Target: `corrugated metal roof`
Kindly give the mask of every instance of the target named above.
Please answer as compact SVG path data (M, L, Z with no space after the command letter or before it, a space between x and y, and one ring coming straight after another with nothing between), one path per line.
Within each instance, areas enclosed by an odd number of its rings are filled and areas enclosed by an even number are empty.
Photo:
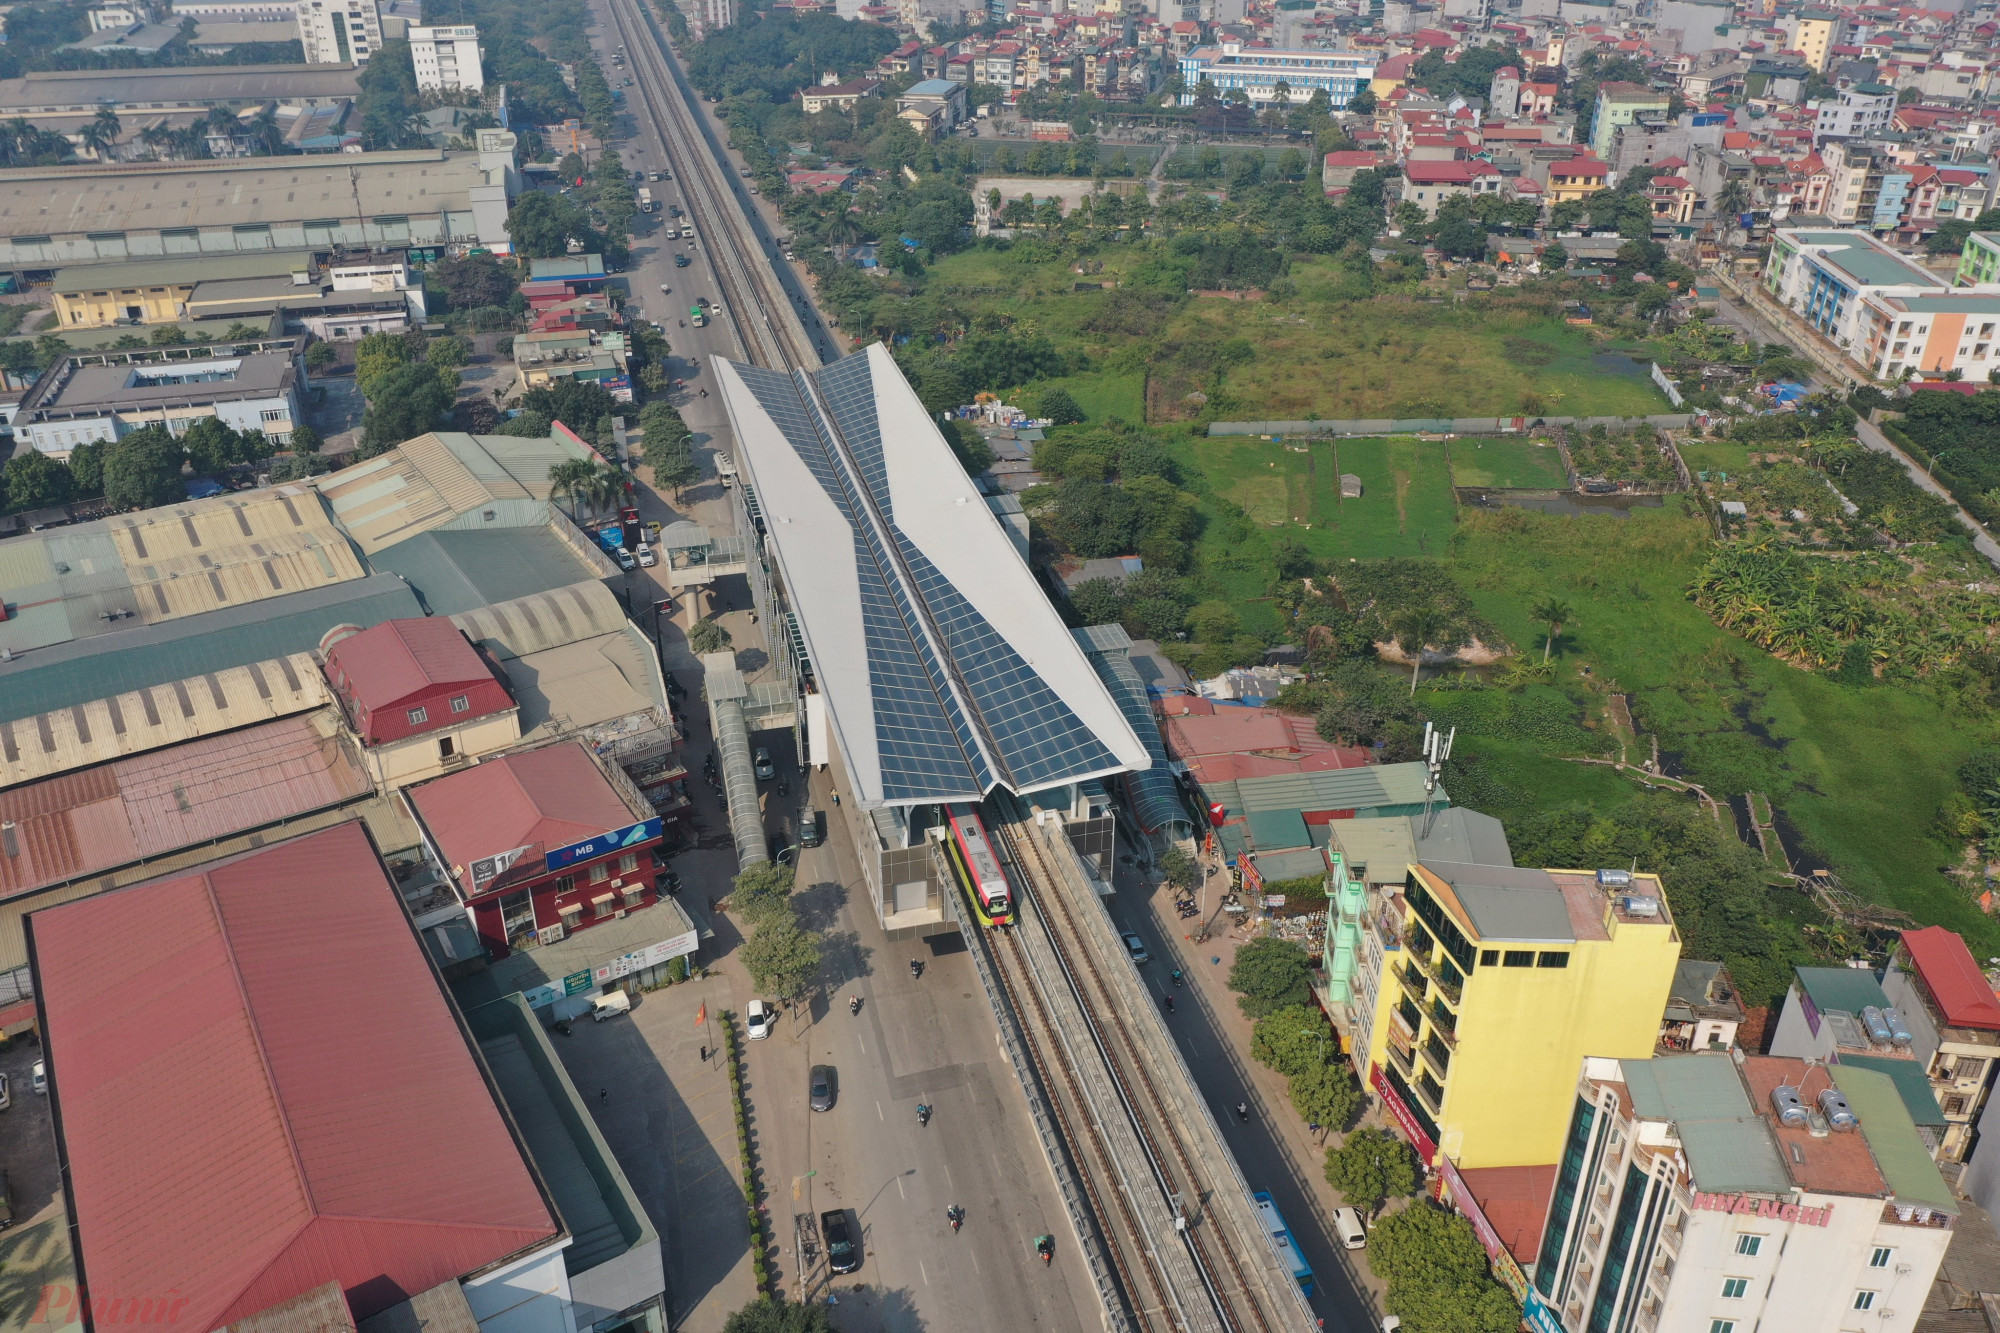
M632 810L580 744L568 743L500 756L411 789L411 800L447 862L465 868L474 860L524 846L535 850L518 865L523 875L544 873L540 853L633 824L651 815Z
M1423 764L1413 762L1238 779L1205 787L1211 799L1222 802L1232 815L1268 809L1289 809L1301 811L1380 810L1423 805ZM1440 786L1432 800L1440 809L1450 804L1447 792Z
M1915 1126L1895 1082L1889 1074L1843 1061L1827 1070L1860 1121L1860 1134L1865 1138L1883 1178L1899 1203L1935 1208L1956 1215L1962 1208L1948 1187Z
M1891 1078L1913 1123L1941 1129L1946 1123L1923 1064L1915 1059L1865 1055L1841 1050L1836 1057L1839 1065L1872 1070Z
M440 432L422 435L358 466L316 480L315 485L364 552L371 556L401 541L436 528L491 503L515 499L547 500L551 491L546 476L555 463L589 457L583 450L562 440Z
M61 1117L82 1261L96 1298L124 1301L176 1290L189 1301L179 1319L200 1330L242 1318L335 1279L361 1319L426 1289L555 1238L559 1233L361 825L356 821L174 877L51 908L30 918L47 1027L46 1052ZM342 965L328 966L328 947L337 940Z
M1919 976L1950 1026L1982 1030L2000 1030L2000 997L1986 979L1961 936L1942 927L1933 927L1903 932L1902 939Z
M313 657L301 653L237 667L228 667L154 689L131 691L62 708L34 717L0 723L0 788L320 707L332 699Z
M0 821L13 821L13 830L0 829L0 898L9 898L368 796L372 789L368 776L341 740L338 714L326 709L198 740L0 791Z
M316 649L323 633L341 623L370 626L391 618L423 615L410 589L392 575L375 576L300 593L275 602L239 606L157 625L141 625L24 654L0 666L0 720L19 719L124 692L195 678L225 668Z
M1304 819L1296 809L1269 809L1253 811L1246 820L1250 845L1254 848L1274 851L1309 847L1311 842Z
M594 575L547 522L544 508L533 526L504 526L483 530L435 529L378 552L373 559L376 568L400 575L416 589L432 615L450 616L573 584Z
M388 707L429 688L490 682L492 673L456 625L448 619L418 617L392 620L338 640L327 650L328 672L346 683L342 688L370 711Z
M1799 967L1795 970L1798 984L1820 1011L1838 1010L1858 1015L1864 1007L1889 1007L1891 1003L1872 972L1864 969L1820 967Z
M1420 867L1435 880L1449 886L1479 941L1557 942L1577 939L1562 889L1547 870L1514 867L1426 861Z
M668 726L673 716L652 644L636 628L628 626L614 632L511 659L504 664L510 690L518 706L523 741L554 739L564 732L575 732L651 712L660 727ZM635 728L654 721L649 718L633 722Z
M1642 1117L1676 1123L1695 1182L1704 1191L1785 1193L1792 1184L1768 1124L1757 1114L1730 1055L1719 1053L1699 1053L1620 1062L1633 1106Z
M604 583L593 580L486 606L452 616L452 620L470 638L504 661L624 629L628 619L616 596Z

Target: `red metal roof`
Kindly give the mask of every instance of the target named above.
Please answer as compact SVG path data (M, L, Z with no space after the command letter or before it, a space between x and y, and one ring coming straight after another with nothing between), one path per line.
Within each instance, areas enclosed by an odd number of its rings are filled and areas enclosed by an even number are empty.
M172 877L49 908L28 918L47 1030L46 1047L85 1269L94 1300L156 1299L172 1291L191 1302L176 1321L189 1330L212 1330L335 1279L358 1319L557 1236L554 1223L360 823L351 822Z
M1557 1170L1556 1164L1518 1167L1457 1168L1459 1174L1503 1245L1521 1264L1532 1265L1536 1259Z
M447 862L463 871L474 860L522 847L533 849L514 873L494 881L492 888L543 872L541 853L636 823L649 815L632 811L579 743L571 743L498 757L412 789L410 796Z
M271 824L367 795L373 786L348 750L314 724L313 715L299 715L126 758L99 767L47 779L0 792L0 820L14 821L12 835L0 835L0 899Z
M1931 927L1902 933L1902 941L1926 988L1950 1026L2000 1032L2000 998L1986 979L1961 936L1942 927Z
M476 683L491 679L491 673L451 619L442 616L388 621L336 642L328 651L329 675L335 675L336 687L344 676L347 683L345 691L370 710L387 707L431 687Z

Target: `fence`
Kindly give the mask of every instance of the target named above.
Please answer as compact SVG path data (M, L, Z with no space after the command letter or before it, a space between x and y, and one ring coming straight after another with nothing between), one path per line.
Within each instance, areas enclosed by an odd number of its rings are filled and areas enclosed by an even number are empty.
M1651 377L1667 396L1674 406L1678 408L1684 406L1684 400L1676 385L1667 377L1657 362L1652 364Z
M1686 429L1694 420L1692 413L1646 415L1642 417L1587 417L1539 416L1236 422L1210 422L1207 433L1210 437L1247 435L1374 436L1397 434L1439 434L1484 435L1520 433L1539 428L1559 426L1589 426L1624 427L1641 422L1665 429Z

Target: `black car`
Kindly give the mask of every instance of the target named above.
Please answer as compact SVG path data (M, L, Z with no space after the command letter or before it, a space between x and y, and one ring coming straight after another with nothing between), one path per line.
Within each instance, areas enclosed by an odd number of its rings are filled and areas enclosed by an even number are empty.
M691 262L688 255L678 253L674 255L674 265L679 268L684 268L689 266Z
M826 1244L828 1261L832 1274L841 1275L856 1271L860 1267L861 1253L853 1241L851 1231L844 1210L831 1210L820 1214L821 1229Z

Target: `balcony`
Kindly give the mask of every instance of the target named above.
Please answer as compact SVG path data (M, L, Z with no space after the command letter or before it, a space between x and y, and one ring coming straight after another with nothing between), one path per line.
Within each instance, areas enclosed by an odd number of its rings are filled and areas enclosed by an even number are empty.
M1386 1048L1386 1054L1391 1066L1407 1080L1413 1076L1411 1057L1399 1047L1391 1043Z
M1426 1072L1420 1071L1412 1086L1419 1100L1433 1117L1440 1116L1444 1091L1441 1085Z
M1424 1062L1434 1074L1440 1085L1448 1077L1449 1063L1449 1053L1443 1049L1442 1044L1433 1040L1428 1040L1421 1049L1421 1055Z
M1444 1040L1449 1048L1455 1052L1456 1048L1456 1015L1437 999L1433 996L1427 1015L1431 1022L1433 1030Z
M1445 970L1441 969L1435 979L1437 992L1450 1004L1455 1007L1462 1003L1462 979L1454 983Z
M1402 933L1402 944L1415 956L1428 963L1435 948L1435 940L1426 928L1413 918L1405 927Z
M1412 999L1421 1004L1425 998L1427 990L1427 982L1424 976L1406 963L1391 969L1399 982Z

